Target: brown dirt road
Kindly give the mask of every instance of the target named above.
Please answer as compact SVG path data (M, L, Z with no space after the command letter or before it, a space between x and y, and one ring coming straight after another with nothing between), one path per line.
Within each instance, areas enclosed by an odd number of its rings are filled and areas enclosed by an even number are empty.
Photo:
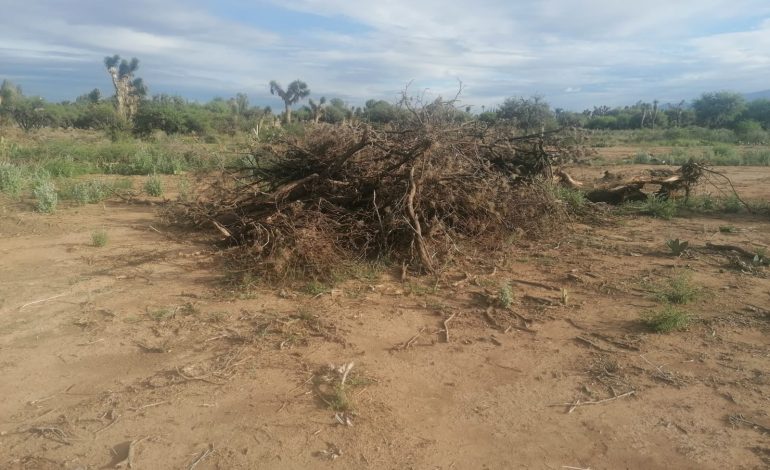
M129 452L134 469L334 468L339 469L652 469L754 469L770 467L770 283L764 271L746 272L734 268L730 255L701 249L709 241L759 248L770 246L770 220L747 216L695 217L664 221L646 218L620 220L594 227L575 223L568 237L543 243L522 243L483 270L451 276L437 285L425 278L400 283L393 272L376 279L351 281L318 296L266 288L228 290L211 246L161 224L152 205L113 201L42 216L8 201L0 205L0 453L1 469L92 469L125 466ZM685 308L699 319L685 332L651 334L639 321L640 314L662 305L648 290L686 271L702 294ZM352 426L340 424L313 384L322 367L352 362L360 383L347 393L356 410L348 416ZM679 237L696 247L689 256L675 258L666 253L665 239ZM510 310L491 305L504 283L511 283L515 299ZM111 239L104 249L91 246L91 232L104 227ZM733 233L719 232L723 224L736 227ZM448 343L443 324L451 315Z

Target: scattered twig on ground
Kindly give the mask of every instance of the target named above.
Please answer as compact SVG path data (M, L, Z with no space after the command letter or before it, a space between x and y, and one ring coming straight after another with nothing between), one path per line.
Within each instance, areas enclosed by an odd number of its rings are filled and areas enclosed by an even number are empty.
M456 312L455 312L443 322L444 327L445 339L447 343L450 341L450 337L449 333L448 324L456 315Z
M68 294L69 293L64 293L56 295L55 295L51 297L26 303L19 308L19 310L21 310L29 306L31 306L37 304L42 303L62 297Z
M102 427L93 432L95 433L93 434L97 434L101 432L102 432L111 427L117 422L121 415L113 413L115 412L112 409L108 415L113 416L110 422Z
M209 379L208 377L213 374L208 374L204 376L191 376L184 373L177 367L175 370L179 376L187 380L193 381L197 380L198 381L202 381L213 384L218 385L224 385L225 382L221 382Z
M751 428L759 430L765 433L770 433L770 427L751 421L747 419L741 414L734 414L728 416L728 420L733 426L742 425L746 425L751 427Z
M72 445L70 441L70 437L64 431L59 428L51 426L36 426L28 429L27 432L31 432L40 436L41 437L46 438L65 445Z
M195 460L188 466L188 470L192 470L202 461L212 453L214 452L214 448L213 444L209 444L208 448L203 451L199 457Z
M506 278L511 282L537 287L548 290L556 291L560 291L560 288L543 283L535 281L523 280L524 279Z
M589 339L582 336L575 336L575 340L586 344L600 351L608 353L615 353L622 352L624 351L613 350L605 348L597 344Z
M169 234L162 232L156 228L151 225L148 225L148 228L168 239L175 242L179 242L179 237L175 237Z
M38 404L49 400L57 396L58 394L59 393L54 393L54 394L35 400L28 402L29 405L33 405L33 406Z
M524 331L532 334L536 334L538 332L535 330L530 328L529 326L532 322L532 320L526 317L515 311L510 311L513 315L521 320L524 326L511 325L509 328L511 327L521 331Z
M134 411L139 411L148 408L170 403L170 401L160 401L162 402L158 402L145 405L135 408L129 408L129 410Z
M139 341L134 340L134 343L141 348L144 352L151 353L165 353L167 352L165 348L158 346L149 346Z
M328 459L329 460L335 460L341 456L342 456L342 451L336 445L327 442L327 449L321 450L315 453L316 456Z
M670 372L665 371L661 368L664 366L658 366L654 364L650 361L643 355L639 355L646 363L653 367L657 370L657 374L653 374L653 377L658 378L669 383L676 384L677 380L675 376Z
M593 332L590 332L591 336L598 338L617 347L633 351L638 351L641 349L634 345L617 339L605 334Z
M619 399L628 396L633 395L637 392L634 390L612 397L595 401L582 401L578 399L573 402L567 403L554 404L549 406L569 406L567 414L572 413L577 407L581 406L596 405L605 403Z
M351 362L346 364L341 368L342 372L340 383L341 386L344 386L348 376L350 372L354 366L355 362Z
M102 338L103 339L100 339L84 343L79 343L78 346L86 346L95 344L100 342L104 342L106 340Z
M419 338L426 329L426 327L422 327L418 332L407 341L399 344L391 349L396 350L402 350L410 348Z

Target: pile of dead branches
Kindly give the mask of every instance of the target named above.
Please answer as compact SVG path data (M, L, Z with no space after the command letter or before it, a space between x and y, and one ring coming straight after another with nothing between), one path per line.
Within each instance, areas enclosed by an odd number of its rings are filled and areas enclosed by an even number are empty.
M238 256L255 269L277 276L325 276L348 261L382 259L403 264L418 272L434 272L468 250L495 250L517 233L541 234L559 225L563 210L544 180L552 178L551 168L557 159L569 158L573 153L557 133L520 136L511 127L491 127L474 120L460 119L452 103L438 101L422 107L408 106L412 118L386 128L375 128L363 123L312 126L301 138L285 137L253 148L247 164L227 173L197 201L185 206L186 216L197 224L217 228L229 243L237 247Z

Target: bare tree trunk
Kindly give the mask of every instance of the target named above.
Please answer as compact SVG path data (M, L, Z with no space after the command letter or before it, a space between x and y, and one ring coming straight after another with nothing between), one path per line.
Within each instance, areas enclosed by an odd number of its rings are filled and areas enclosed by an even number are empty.
M291 122L291 109L288 103L289 102L285 102L285 118L286 124L290 124Z

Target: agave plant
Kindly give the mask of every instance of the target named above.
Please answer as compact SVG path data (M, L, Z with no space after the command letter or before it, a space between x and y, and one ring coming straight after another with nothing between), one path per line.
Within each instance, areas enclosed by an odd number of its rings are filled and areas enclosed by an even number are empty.
M689 245L689 241L683 241L677 238L678 239L670 239L666 241L667 248L669 248L673 255L677 256L681 256L687 249Z

